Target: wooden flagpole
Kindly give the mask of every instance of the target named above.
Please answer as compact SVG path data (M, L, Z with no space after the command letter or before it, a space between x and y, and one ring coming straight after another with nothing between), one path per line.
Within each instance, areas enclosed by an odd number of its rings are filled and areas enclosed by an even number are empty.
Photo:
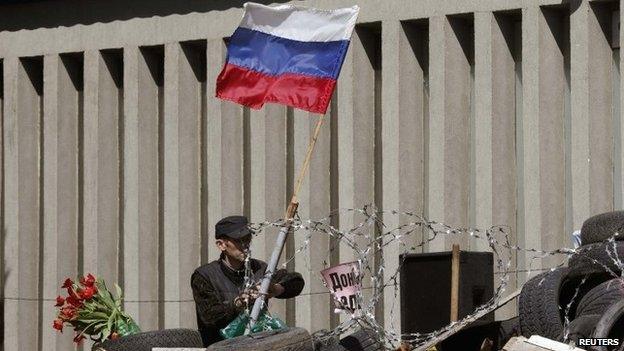
M324 114L319 117L312 137L309 143L304 161L302 165L295 183L293 193L285 214L285 222L278 235L275 246L262 281L260 289L259 296L255 301L250 317L250 321L244 334L248 334L258 318L264 304L269 289L272 276L275 271L285 243L288 234L291 228L292 222L298 206L297 196L308 168L314 148L324 120L325 116Z

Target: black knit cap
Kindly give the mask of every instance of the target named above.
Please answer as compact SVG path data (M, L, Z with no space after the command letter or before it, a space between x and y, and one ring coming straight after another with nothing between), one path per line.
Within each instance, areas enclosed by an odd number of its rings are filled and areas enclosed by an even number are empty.
M215 226L215 238L218 239L225 237L235 239L239 239L244 237L253 233L249 227L249 222L246 216L229 216L220 220Z

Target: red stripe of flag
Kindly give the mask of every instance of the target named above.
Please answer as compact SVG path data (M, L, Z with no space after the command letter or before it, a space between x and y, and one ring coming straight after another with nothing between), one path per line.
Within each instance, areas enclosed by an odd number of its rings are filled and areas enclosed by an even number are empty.
M327 110L336 81L328 78L319 78L289 73L276 76L271 76L230 64L226 64L217 79L217 97L228 100L259 110L265 102L275 102L316 113L324 114Z

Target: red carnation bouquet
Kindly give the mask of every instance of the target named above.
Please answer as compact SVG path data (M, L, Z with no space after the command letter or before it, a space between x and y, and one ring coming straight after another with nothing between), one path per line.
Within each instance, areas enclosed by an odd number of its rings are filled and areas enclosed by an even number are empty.
M59 308L59 313L53 324L53 328L61 332L66 324L72 326L75 333L74 342L79 343L88 336L97 343L109 339L115 339L140 332L139 328L132 318L121 309L122 292L119 286L115 283L116 299L107 288L104 281L90 274L79 279L79 285L67 277L61 288L67 289L68 297L58 296L55 306Z

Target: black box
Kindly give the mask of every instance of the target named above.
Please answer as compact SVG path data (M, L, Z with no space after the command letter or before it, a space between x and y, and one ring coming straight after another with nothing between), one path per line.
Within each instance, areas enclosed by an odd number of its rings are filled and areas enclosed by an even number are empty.
M403 333L426 333L434 331L450 323L451 277L451 270L452 252L438 252L439 253L404 254L400 256L401 329ZM493 254L489 252L470 252L460 251L459 299L458 314L460 319L471 313L479 306L491 299L494 293L493 262ZM480 319L482 321L494 321L494 313L492 312Z

